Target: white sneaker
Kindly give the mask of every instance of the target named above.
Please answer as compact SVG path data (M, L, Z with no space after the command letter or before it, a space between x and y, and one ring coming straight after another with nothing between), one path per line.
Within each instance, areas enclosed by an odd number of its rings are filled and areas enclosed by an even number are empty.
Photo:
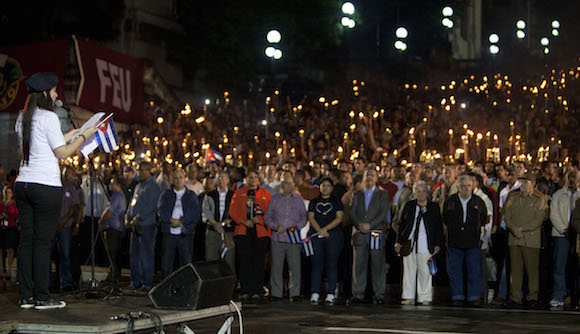
M325 301L325 303L330 305L334 305L334 301L335 297L333 294L327 294Z
M553 307L560 307L564 306L564 302L562 301L560 301L553 299L550 302L550 306Z
M319 293L314 293L311 295L310 302L312 304L318 304L319 302L319 297L320 297Z

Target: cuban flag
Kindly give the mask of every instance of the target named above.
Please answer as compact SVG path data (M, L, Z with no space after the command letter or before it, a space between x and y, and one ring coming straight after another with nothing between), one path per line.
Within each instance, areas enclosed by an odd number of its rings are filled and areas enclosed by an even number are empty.
M373 250L380 250L381 248L382 235L382 231L371 231L370 236L370 249Z
M97 126L98 130L95 137L96 137L98 143L101 150L106 153L110 153L114 151L119 144L117 135L112 119L111 115L103 122Z
M221 259L224 260L226 256L228 250L227 245L224 239L224 237L222 234L221 249Z
M313 255L314 255L314 250L312 242L312 238L319 234L316 233L304 239L302 239L302 243L305 255L305 256L309 257Z
M254 203L253 208L253 216L262 216L264 215L263 211L260 206Z
M434 276L437 274L438 270L436 262L435 257L437 253L435 253L427 262L429 270L432 276Z
M206 151L205 158L205 162L219 162L223 160L223 155L220 153L210 148L207 148Z
M301 238L300 237L300 233L298 229L294 226L295 227L291 227L286 230L289 240L290 243L292 244L296 244L300 243Z

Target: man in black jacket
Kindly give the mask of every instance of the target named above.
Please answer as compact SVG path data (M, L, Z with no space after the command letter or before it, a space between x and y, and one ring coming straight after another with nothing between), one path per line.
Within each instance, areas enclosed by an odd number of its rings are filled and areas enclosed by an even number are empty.
M228 212L234 192L228 189L228 185L230 181L228 173L224 171L220 171L217 176L217 188L205 195L202 206L203 220L207 225L207 229L205 237L205 255L206 261L225 260L233 271L235 271L235 258L234 225Z
M465 258L467 273L467 300L473 306L480 306L481 286L481 262L480 241L481 227L485 224L487 217L486 206L482 199L473 193L473 181L471 177L464 175L459 178L459 193L450 196L445 203L443 214L443 221L447 228L448 238L447 261L447 270L449 278L453 305L458 306L462 304L465 299L463 284L463 262Z

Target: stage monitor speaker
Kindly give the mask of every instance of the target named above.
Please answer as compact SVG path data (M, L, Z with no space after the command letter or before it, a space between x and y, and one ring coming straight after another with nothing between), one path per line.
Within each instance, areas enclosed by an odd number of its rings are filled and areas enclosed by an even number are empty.
M178 269L164 279L151 290L148 295L155 307L160 308L193 310L223 305L228 304L232 298L233 292L236 282L236 277L226 262L220 261L213 261L209 262L197 262L188 264Z

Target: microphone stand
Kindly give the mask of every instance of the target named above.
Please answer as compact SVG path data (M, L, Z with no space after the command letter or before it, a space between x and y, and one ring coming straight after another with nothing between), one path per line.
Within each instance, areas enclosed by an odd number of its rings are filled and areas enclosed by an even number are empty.
M97 178L103 192L109 201L111 200L110 196L100 176L96 175L93 160L90 153L86 158L88 161L90 196L91 227L90 225L91 233L91 277L88 283L88 288L79 289L73 292L80 293L84 293L85 297L93 299L99 297L101 293L98 288L99 288L97 280L95 278L95 248L96 244L95 227L95 221L96 217L94 216L95 202L95 177ZM64 108L67 112L68 117L74 129L78 129L77 125L73 122L71 115L72 111L68 108ZM108 250L104 242L104 244L110 263L112 263ZM82 270L81 272L81 278L82 276ZM112 291L108 293L110 295Z

